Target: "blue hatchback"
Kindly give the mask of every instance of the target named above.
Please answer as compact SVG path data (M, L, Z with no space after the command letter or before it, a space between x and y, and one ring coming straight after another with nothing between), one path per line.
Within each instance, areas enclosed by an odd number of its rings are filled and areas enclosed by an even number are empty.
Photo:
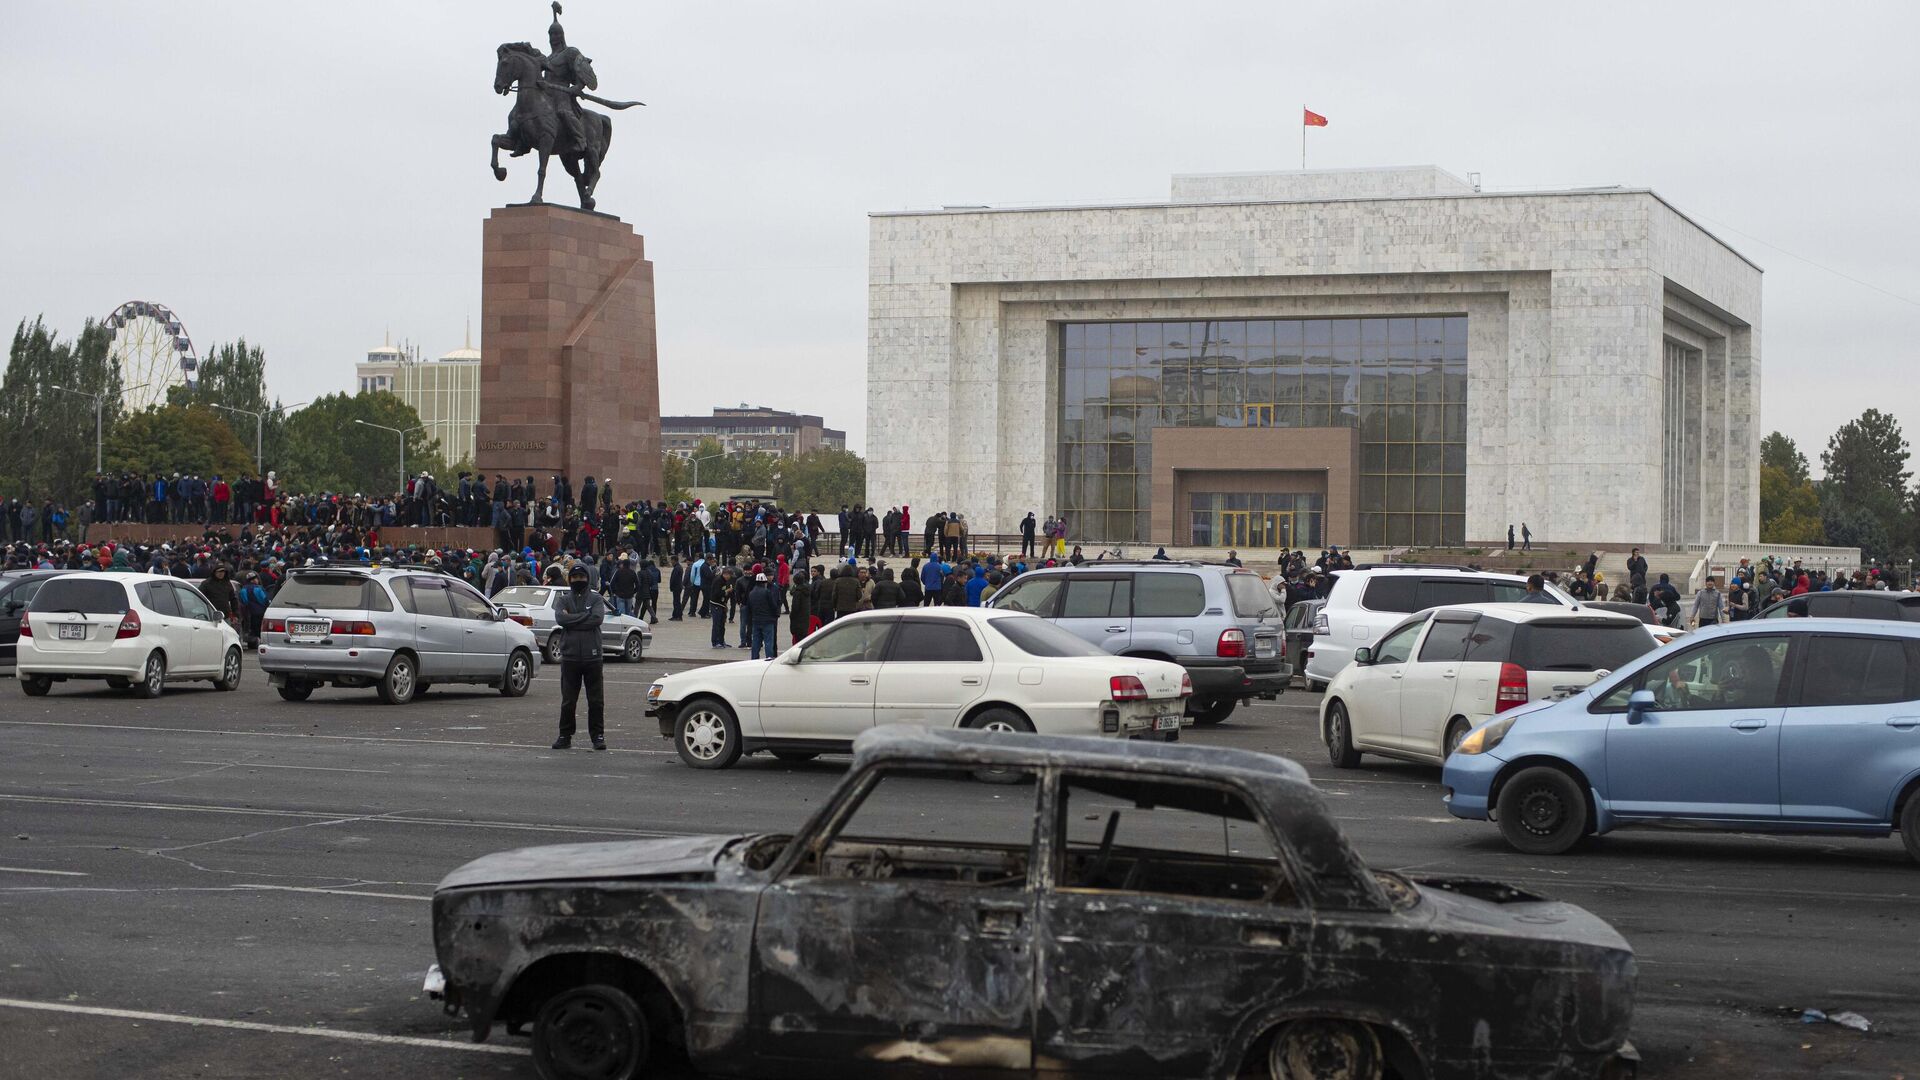
M1496 821L1511 846L1530 855L1564 853L1589 836L1633 824L1663 824L1727 830L1885 836L1898 828L1911 855L1920 861L1920 624L1841 619L1762 620L1704 630L1645 656L1573 697L1516 708L1469 734L1445 763L1443 779L1449 811L1459 818Z

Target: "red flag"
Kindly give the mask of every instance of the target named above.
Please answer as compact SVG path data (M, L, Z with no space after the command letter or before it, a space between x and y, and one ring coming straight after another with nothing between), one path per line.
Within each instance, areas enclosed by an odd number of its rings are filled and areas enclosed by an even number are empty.
M1303 108L1303 126L1311 126L1324 127L1328 125L1327 118L1310 110Z

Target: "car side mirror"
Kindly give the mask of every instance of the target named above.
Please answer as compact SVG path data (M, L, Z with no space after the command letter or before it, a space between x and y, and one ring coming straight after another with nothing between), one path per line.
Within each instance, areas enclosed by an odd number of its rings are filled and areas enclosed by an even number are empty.
M801 662L802 654L800 647L796 646L791 648L781 656L780 662L789 665L796 665Z
M1657 705L1655 696L1651 690L1642 689L1632 693L1629 697L1625 723L1636 725L1642 722L1646 713L1655 709Z
M3 611L5 615L10 617L16 615L26 607L25 603L17 600L6 601Z
M504 608L495 606L491 609L493 621L498 622L507 620L508 616Z
M1374 654L1372 648L1364 646L1356 649L1354 656L1354 663L1361 665L1371 665L1374 661Z

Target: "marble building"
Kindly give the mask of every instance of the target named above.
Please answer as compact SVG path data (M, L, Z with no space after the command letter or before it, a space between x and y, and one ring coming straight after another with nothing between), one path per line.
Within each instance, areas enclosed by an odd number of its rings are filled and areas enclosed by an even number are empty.
M1245 547L1499 543L1522 520L1545 543L1617 547L1757 539L1761 269L1655 193L1642 187L1487 193L1433 166L1175 177L1167 202L1033 208L963 207L871 215L868 370L869 497L877 503L965 513L976 532L1011 532L1025 512L1067 514L1073 536L1089 541Z

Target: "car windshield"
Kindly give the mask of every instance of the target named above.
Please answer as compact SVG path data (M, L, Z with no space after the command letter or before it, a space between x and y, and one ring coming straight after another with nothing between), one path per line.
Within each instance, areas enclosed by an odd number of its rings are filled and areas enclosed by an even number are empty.
M125 587L118 580L104 580L82 577L53 579L42 586L35 596L29 610L34 613L61 612L80 612L84 614L125 614L128 610L128 599Z
M513 604L534 607L545 606L550 595L548 590L537 588L520 586L506 589L494 595L493 599L495 603L503 605Z
M1008 617L988 620L988 624L993 631L1029 655L1039 657L1105 656L1105 651L1087 643L1074 634L1038 617Z
M1280 615L1277 602L1257 574L1249 573L1230 573L1225 575L1229 594L1236 613L1243 618L1266 618Z
M1526 625L1517 637L1514 647L1513 662L1528 670L1549 671L1583 671L1616 670L1657 647L1640 624L1624 622L1588 625L1535 622Z
M291 576L275 596L273 602L275 607L298 607L316 610L392 610L382 591L371 579L355 574L328 573Z

